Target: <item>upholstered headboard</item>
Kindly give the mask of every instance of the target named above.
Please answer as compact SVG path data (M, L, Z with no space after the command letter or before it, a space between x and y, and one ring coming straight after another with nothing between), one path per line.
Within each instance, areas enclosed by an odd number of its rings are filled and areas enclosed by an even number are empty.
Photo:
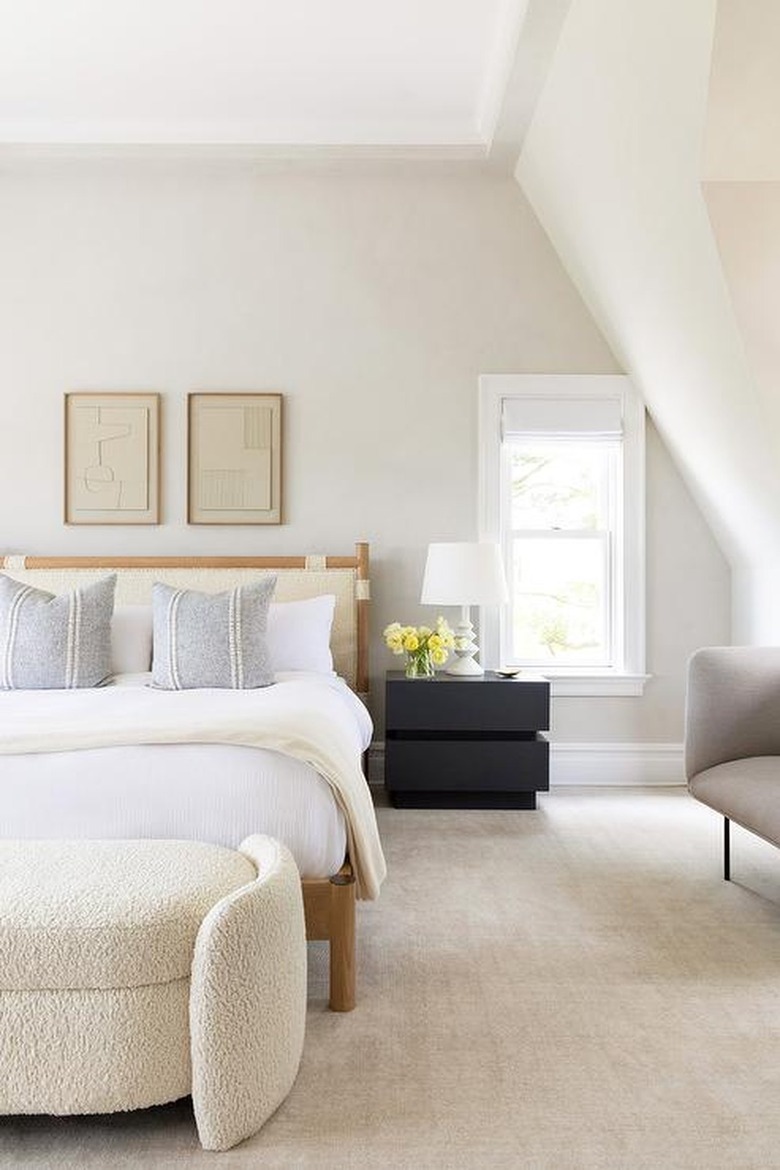
M353 556L213 557L52 557L8 555L0 559L0 568L20 581L56 593L96 580L110 571L117 573L116 605L151 603L152 583L160 581L179 587L219 592L252 580L265 573L274 572L278 578L273 600L291 601L328 593L336 595L336 601L331 643L335 669L357 693L366 694L368 689L368 654L369 548L366 542L358 542Z

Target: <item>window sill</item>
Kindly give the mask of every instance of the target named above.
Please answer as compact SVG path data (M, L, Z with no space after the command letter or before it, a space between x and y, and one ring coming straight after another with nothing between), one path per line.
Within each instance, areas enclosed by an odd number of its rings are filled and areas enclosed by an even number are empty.
M550 681L552 697L597 696L609 697L614 696L639 697L643 695L645 686L651 676L644 674L588 674L579 675L562 673L558 674L540 672Z

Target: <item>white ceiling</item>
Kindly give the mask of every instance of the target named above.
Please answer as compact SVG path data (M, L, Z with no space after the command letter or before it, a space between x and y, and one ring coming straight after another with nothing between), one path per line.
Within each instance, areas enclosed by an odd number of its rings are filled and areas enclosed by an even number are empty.
M0 144L229 144L367 147L371 146L488 148L495 129L529 0L266 0L0 0Z

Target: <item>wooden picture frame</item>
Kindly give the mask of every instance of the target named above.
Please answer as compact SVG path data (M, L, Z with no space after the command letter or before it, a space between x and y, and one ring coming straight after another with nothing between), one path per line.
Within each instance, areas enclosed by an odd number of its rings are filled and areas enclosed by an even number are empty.
M160 394L145 392L68 392L64 399L64 522L73 525L158 524L160 520Z
M187 521L191 524L280 524L282 520L282 395L278 393L260 393L196 392L188 395L188 456Z

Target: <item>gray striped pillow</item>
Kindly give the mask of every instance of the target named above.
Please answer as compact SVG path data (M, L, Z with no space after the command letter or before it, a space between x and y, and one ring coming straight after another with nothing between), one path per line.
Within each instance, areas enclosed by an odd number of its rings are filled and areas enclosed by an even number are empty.
M51 594L0 574L0 689L68 689L94 687L103 682L110 675L110 634L116 574L60 595Z
M221 688L244 689L263 687L275 682L266 637L268 611L277 576L266 576L254 584L215 594L173 588L161 583L154 583L152 594L153 618L153 685L164 689Z

